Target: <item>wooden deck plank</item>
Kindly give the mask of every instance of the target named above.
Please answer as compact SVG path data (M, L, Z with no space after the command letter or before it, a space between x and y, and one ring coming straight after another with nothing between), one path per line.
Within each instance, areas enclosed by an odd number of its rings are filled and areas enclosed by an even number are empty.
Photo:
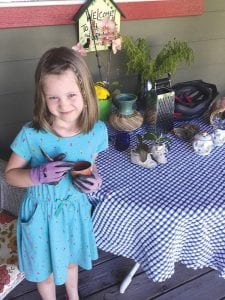
M116 285L121 283L124 278L134 265L134 261L123 257L119 256L105 262L101 264L96 265L92 270L85 272L79 273L79 291L82 297L86 297L94 292L95 293L112 286L112 285ZM140 268L137 273L143 272Z
M139 300L154 299L163 294L171 290L175 289L179 286L187 282L192 281L206 273L213 272L211 269L207 268L196 270L190 269L181 264L177 264L175 274L169 279L164 282L160 283L155 283L147 277L145 273L140 273L134 277L130 285L123 295L119 293L119 288L120 284L114 285L112 283L112 286L96 293L85 297L85 300L134 300L138 299ZM175 300L183 300L182 298L178 298ZM192 300L192 297L187 300Z
M24 295L24 297L26 297L25 294L29 294L36 290L36 283L30 282L26 280L23 280L19 285L12 290L12 292L3 300L9 300L17 298ZM100 265L107 262L108 261L114 259L116 256L110 253L109 253L99 250L99 259L93 262L93 266L95 269L95 266ZM82 273L88 272L83 269L80 268L79 271L79 277L83 277Z
M161 300L176 300L180 299L185 300L215 300L224 299L225 293L225 280L218 276L218 272L214 271L204 274L195 280L193 280L169 292L154 299ZM153 298L148 298L151 299Z
M120 256L116 256L105 252L101 252L100 257L94 264L94 268L89 271L80 269L79 274L79 291L81 295L81 300L154 300L152 299L163 300L220 300L225 299L225 280L219 277L218 272L214 271L209 268L195 270L187 268L184 265L177 263L174 275L169 279L161 283L155 283L150 279L146 275L140 267L134 277L130 285L123 295L119 293L119 288L122 281L130 270L134 263L132 260ZM4 300L41 300L36 288L36 284L24 280L21 284L14 289ZM65 296L65 286L57 286L57 300L64 300Z
M7 296L4 300L8 299L13 300L41 300L41 298L36 288L33 290L20 295L13 297L12 298L10 294L10 297ZM57 300L65 300L65 293L66 293L64 285L60 286L57 286Z

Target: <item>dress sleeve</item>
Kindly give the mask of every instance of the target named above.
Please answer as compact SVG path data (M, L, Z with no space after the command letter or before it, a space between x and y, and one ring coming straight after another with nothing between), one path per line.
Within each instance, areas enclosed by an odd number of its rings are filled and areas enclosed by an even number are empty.
M108 133L107 128L104 122L98 120L96 128L97 130L96 134L97 138L96 149L96 153L103 151L108 148Z
M31 153L29 144L27 134L27 126L23 126L22 128L15 138L11 145L11 149L18 155L28 161L31 159Z

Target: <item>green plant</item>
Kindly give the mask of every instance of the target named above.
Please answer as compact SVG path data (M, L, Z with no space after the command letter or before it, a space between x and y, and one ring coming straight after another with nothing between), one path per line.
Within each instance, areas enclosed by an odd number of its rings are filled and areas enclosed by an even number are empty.
M135 40L131 37L127 36L123 36L123 48L125 51L128 58L127 66L128 70L128 73L136 73L140 76L142 81L145 80L149 80L153 81L159 78L168 73L175 74L178 64L184 62L189 66L194 60L194 54L193 49L189 47L187 42L178 41L175 37L173 40L169 40L162 48L157 55L153 58L151 53L151 49L147 42L144 38L139 38Z
M161 133L156 133L149 131L144 134L144 139L152 142L155 144L161 144L165 143L167 146L168 149L169 147L170 142L171 144L171 139Z
M143 135L137 134L136 138L137 138L138 143L136 148L135 151L135 152L139 154L140 158L140 159L142 162L146 161L148 153L150 152L149 150L149 146L145 143L144 142L144 138L141 136Z
M169 145L171 141L171 139L161 133L156 133L149 131L142 136L141 134L137 134L136 137L138 142L136 147L134 151L139 154L140 158L140 159L142 162L146 161L148 153L150 153L150 148L148 144L144 141L149 141L154 143L155 144L160 144L158 145L165 143L168 149L169 149Z

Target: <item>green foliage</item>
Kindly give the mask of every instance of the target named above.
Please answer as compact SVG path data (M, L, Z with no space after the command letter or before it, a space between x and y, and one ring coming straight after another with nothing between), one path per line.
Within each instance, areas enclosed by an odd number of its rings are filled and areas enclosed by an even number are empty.
M168 142L172 141L166 136L165 136L161 133L159 134L155 133L148 131L150 132L145 133L144 138L144 139L152 141L155 143L159 144L167 142Z
M138 141L138 144L135 150L136 153L139 153L140 157L140 159L143 163L147 158L147 156L149 152L149 147L145 142L144 144L144 139L140 134L136 134L138 135L136 136Z
M162 144L165 143L169 151L169 145L171 141L171 139L161 133L156 133L149 131L142 136L143 135L137 134L136 136L138 143L136 148L135 151L137 153L140 155L140 159L143 163L147 158L147 154L150 153L150 149L148 144L144 141L150 141L150 143L158 144Z
M167 42L160 51L154 59L152 56L150 47L147 42L144 38L139 38L135 41L132 37L124 36L123 39L123 47L127 55L128 59L127 65L128 73L136 73L140 75L142 80L149 80L153 81L159 78L168 73L173 74L176 72L178 64L183 62L190 66L194 59L194 53L192 49L188 46L187 42L178 41L176 38Z

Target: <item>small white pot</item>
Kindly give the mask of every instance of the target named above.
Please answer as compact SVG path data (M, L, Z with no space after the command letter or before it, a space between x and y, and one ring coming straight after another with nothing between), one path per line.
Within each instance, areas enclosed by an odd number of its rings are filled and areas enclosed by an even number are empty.
M168 148L167 150L166 144L155 144L151 146L151 154L153 158L156 162L160 164L164 164L168 162L167 161L166 155L168 152Z
M199 155L205 156L210 154L214 147L213 139L211 135L206 132L204 132L195 135L193 141L193 147L195 152Z
M219 129L215 129L213 133L212 134L212 135L214 146L222 146L225 142L225 130Z
M141 161L139 153L138 154L135 150L131 150L131 162L134 164L140 165L140 166L151 169L152 168L156 167L157 165L157 164L152 158L149 152L147 155L147 159L143 162Z

